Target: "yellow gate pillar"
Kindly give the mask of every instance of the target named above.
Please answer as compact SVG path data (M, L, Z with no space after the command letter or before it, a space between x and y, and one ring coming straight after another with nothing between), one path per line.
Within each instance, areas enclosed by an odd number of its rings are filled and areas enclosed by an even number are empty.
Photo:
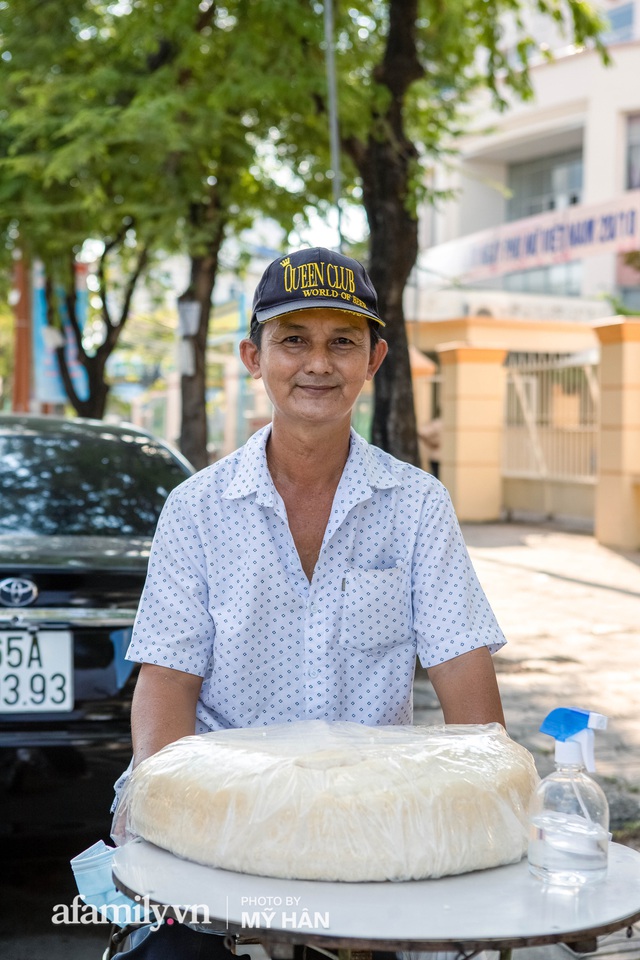
M502 478L501 471L506 373L503 365L507 350L501 349L483 348L463 343L449 343L438 346L441 369L441 388L443 429L440 478L448 489L460 521L493 521L500 518L502 503Z
M634 318L616 318L615 322L595 327L601 346L600 375L601 401L601 415L595 519L595 535L598 541L610 546L633 550L640 548L640 317Z

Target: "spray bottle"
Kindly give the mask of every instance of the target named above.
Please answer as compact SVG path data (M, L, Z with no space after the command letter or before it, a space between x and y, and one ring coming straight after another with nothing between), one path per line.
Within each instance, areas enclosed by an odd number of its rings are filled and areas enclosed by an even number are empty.
M555 738L555 772L542 780L532 798L530 810L530 835L528 851L529 868L532 874L547 883L576 886L600 880L606 875L609 843L609 813L607 799L602 789L584 770L594 772L594 729L606 729L607 717L583 709L563 707L553 710L542 723L540 731Z

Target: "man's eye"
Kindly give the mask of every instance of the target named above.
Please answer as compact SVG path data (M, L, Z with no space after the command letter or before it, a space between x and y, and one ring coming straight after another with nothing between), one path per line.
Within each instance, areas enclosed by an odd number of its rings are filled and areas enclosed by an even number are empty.
M353 341L348 338L344 337L340 337L342 338L337 338L335 342L339 345L349 345L353 343Z
M296 335L287 336L284 340L285 343L297 343L302 342L300 337Z

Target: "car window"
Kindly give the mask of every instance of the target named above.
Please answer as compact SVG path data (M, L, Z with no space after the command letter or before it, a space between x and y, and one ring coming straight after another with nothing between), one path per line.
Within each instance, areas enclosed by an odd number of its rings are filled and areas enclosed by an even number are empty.
M31 434L0 436L0 534L13 533L21 535L152 536L161 508L170 490L188 476L186 469L164 447L144 437L109 434L93 436L62 433L54 436Z

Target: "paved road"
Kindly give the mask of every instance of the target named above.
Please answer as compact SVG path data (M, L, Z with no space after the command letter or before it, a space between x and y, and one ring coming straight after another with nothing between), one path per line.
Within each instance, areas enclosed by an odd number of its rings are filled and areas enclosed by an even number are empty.
M577 705L609 716L609 729L596 735L596 757L599 777L614 800L616 823L640 818L640 553L622 553L600 546L593 537L520 524L465 525L463 531L474 565L509 643L495 657L509 734L533 752L541 776L553 768L553 740L537 731L549 710L561 705ZM417 686L417 722L434 722L440 715L432 689L420 676Z
M509 641L496 660L511 734L541 758L550 753L551 739L536 732L540 721L549 710L561 704L574 704L601 712L610 718L608 730L598 736L596 751L599 772L603 777L620 778L635 790L640 790L640 553L626 554L604 548L590 537L516 526L490 525L464 528L472 558Z
M612 828L620 832L626 823L636 825L616 836L640 850L640 554L614 551L597 544L593 537L524 525L464 525L463 532L476 570L509 642L495 658L509 733L533 753L541 777L553 769L553 740L537 731L542 720L556 705L577 705L609 716L608 730L597 735L596 750L598 778L609 799ZM612 960L640 960L640 924L629 940L624 930L600 939L598 956ZM416 687L416 722L435 722L441 715L431 687L419 675ZM515 951L513 960L566 960L577 955L560 945Z

